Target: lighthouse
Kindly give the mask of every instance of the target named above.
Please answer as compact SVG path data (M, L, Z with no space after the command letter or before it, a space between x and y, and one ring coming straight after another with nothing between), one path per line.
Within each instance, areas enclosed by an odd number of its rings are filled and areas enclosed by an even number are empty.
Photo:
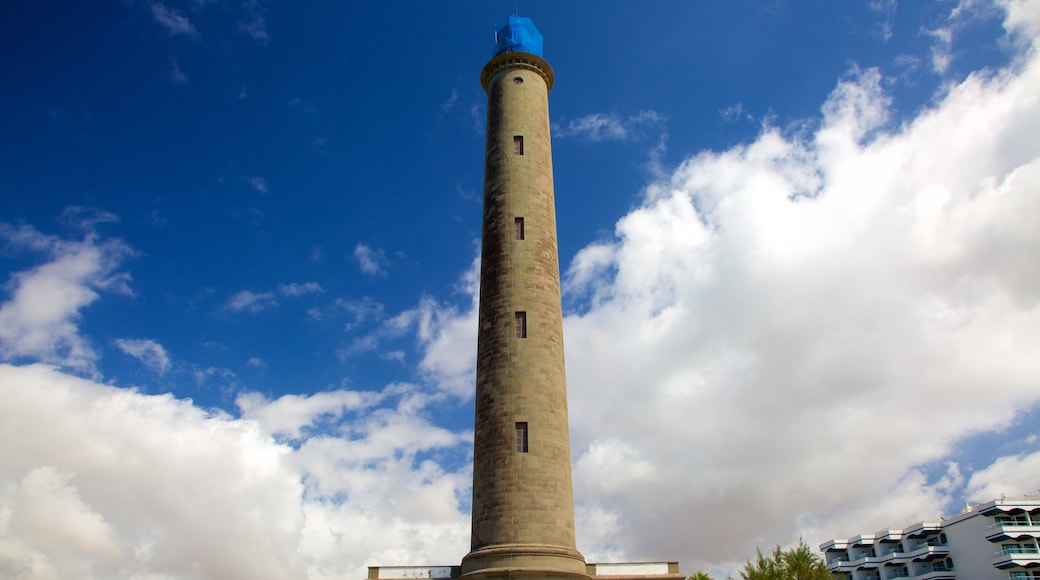
M555 74L542 55L543 37L528 17L510 16L496 32L494 53L481 72L480 82L488 97L486 134L475 400L471 536L470 549L459 565L425 566L369 566L368 580L438 579L443 580L552 579L565 580L684 580L677 562L587 563L576 547L561 297L548 100Z
M548 98L554 79L552 67L542 58L542 36L529 18L513 16L497 31L494 54L481 73L481 83L488 97L486 136L475 409L471 550L461 564L465 578L504 578L522 575L587 578L584 557L576 550L562 320Z

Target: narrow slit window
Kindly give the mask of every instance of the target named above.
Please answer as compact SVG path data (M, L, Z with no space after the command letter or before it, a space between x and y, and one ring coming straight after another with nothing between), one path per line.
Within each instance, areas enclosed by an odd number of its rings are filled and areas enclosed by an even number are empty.
M514 155L524 155L523 136L514 136L513 144L514 146Z
M516 240L525 240L524 225L524 217L516 217L514 224L514 232Z
M528 453L528 422L516 422L516 451L519 453Z
M526 312L515 312L515 334L516 338L526 338L527 333L526 324Z

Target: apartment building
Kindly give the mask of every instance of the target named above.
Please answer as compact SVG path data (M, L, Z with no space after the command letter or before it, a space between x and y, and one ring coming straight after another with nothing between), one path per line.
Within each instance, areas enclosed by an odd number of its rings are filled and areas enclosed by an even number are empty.
M844 580L886 580L907 578L917 580L1040 580L1040 495L1016 498L1001 498L973 506L966 506L963 512L953 517L915 523L903 529L888 528L869 534L860 534L844 540L833 539L821 544L820 549L830 571L838 578Z

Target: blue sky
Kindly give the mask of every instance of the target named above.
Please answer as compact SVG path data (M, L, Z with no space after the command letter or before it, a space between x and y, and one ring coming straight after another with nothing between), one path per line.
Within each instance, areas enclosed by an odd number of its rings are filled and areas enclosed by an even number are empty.
M499 25L515 3L289 3L276 0L107 1L91 3L31 2L3 10L0 111L0 262L5 271L0 310L0 476L0 575L18 578L362 577L366 564L456 564L467 551L476 289L482 186L484 96L477 81ZM570 395L579 548L593 561L669 559L724 575L761 546L841 537L953 513L969 502L1038 491L1040 466L1040 274L1040 101L1040 2L1033 0L910 2L528 2L519 8L539 26L557 79L550 100Z

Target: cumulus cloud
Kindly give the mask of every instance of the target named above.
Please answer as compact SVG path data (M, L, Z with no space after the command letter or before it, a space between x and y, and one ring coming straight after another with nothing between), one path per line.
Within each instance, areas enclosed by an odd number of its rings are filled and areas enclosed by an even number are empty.
M998 4L1005 12L1004 27L1011 36L1011 40L1020 44L1021 49L1027 50L1031 48L1030 44L1034 42L1036 38L1040 37L1040 3L1032 1L1001 0Z
M649 186L640 204L617 223L614 238L586 246L568 267L564 290L575 308L565 319L579 547L591 560L681 558L685 570L742 562L755 548L804 537L809 542L934 517L960 495L977 500L1032 491L1038 455L1030 450L966 472L949 458L959 440L1004 427L1039 402L1040 276L1034 261L1040 253L1040 62L1030 50L1009 67L951 83L932 105L898 127L892 126L879 70L851 70L826 100L814 128L796 136L767 126L750 144L693 156ZM384 338L414 333L422 356L418 376L426 383L276 397L246 392L237 398L239 418L168 396L151 396L66 375L48 366L0 366L0 574L15 577L149 577L362 578L365 564L457 563L467 547L470 433L447 430L431 421L433 405L471 393L476 337L476 265L459 289L471 300L460 308L431 298L387 320L360 303L355 316L380 319ZM64 243L27 228L0 229L11 246L49 252L50 263L11 278L11 299L0 308L4 355L92 361L76 326L81 310L103 290L126 287L118 266L129 250L91 237ZM1026 30L1039 2L1008 3L1008 31ZM304 290L303 283L242 297L242 310ZM51 292L24 291L32 279ZM31 342L37 328L51 339Z
M414 332L423 356L418 367L424 378L442 392L467 401L472 395L475 376L480 259L478 255L464 274L457 291L469 300L461 307L439 301L427 296L422 298L417 306L388 319L384 324L383 334L397 336L407 332Z
M0 237L12 251L32 251L45 254L50 261L36 267L13 274L4 286L9 298L0 306L0 356L7 360L28 358L88 373L93 372L97 356L88 339L80 334L78 326L82 310L98 299L102 291L129 294L129 275L119 270L121 263L135 253L119 239L102 239L92 228L97 221L88 216L76 219L76 226L88 229L86 234L81 240L68 240L44 234L29 226L13 226L0 221ZM111 214L91 214L107 216Z
M71 377L44 366L15 367L0 364L0 389L5 403L0 410L0 451L5 459L0 469L0 519L0 567L16 578L129 577L220 577L303 578L306 571L295 550L304 516L300 500L304 486L286 461L290 449L274 444L259 431L258 424L204 411L169 396L148 396Z
M365 565L426 556L437 562L448 553L455 562L465 553L468 526L459 503L468 493L468 471L450 471L420 456L434 452L455 453L471 444L470 433L453 433L433 425L423 417L425 398L408 385L392 385L378 393L331 392L269 400L254 394L239 398L245 419L203 409L169 395L153 396L69 376L47 366L0 366L0 456L0 572L9 578L309 578L315 580L365 576ZM274 434L304 434L319 422L332 431L294 441L295 447L274 442ZM391 404L372 410L377 399Z
M935 517L965 489L956 465L933 477L960 439L1009 426L1017 414L1040 403L1040 336L1034 330L1040 323L1040 194L1040 63L1032 51L1026 60L992 73L973 74L936 97L935 104L901 127L891 127L879 70L854 70L839 82L823 106L817 129L797 137L767 127L753 142L724 151L699 153L647 189L642 205L617 222L615 239L583 248L568 269L565 291L580 307L565 320L572 415L580 537L589 554L617 551L639 559L681 554L697 562L740 561L757 546L792 541L808 531L823 539ZM1009 469L998 466L971 477L968 492L979 499L997 489L987 483ZM600 540L592 523L605 521L640 533ZM661 527L660 514L684 514ZM1007 464L1033 462L1031 457L1002 460Z
M656 126L664 123L664 118L656 112L648 110L622 119L617 113L604 114L600 113L591 114L568 122L564 125L554 125L552 129L553 137L558 138L574 137L590 141L616 141L639 138L642 136L641 129L648 126Z
M148 339L118 339L113 342L122 352L138 360L143 364L154 371L161 374L166 372L170 366L170 359L164 347L156 341Z
M983 502L1005 495L1009 497L1040 493L1040 480L1037 476L1040 472L1040 451L1002 457L989 466L972 474L967 484L968 499L972 502Z
M355 246L354 257L357 261L362 272L367 275L386 275L388 266L388 262L385 253L382 249L374 249L367 244L359 243Z
M272 402L258 393L247 393L239 396L236 402L244 418L257 420L267 432L292 439L300 438L303 430L324 421L339 419L345 411L369 408L382 398L375 393L362 393L342 391L317 393L312 395L285 395Z
M423 295L415 307L387 316L382 305L368 298L357 301L338 300L330 312L314 311L310 313L313 319L326 318L336 311L345 311L353 317L345 326L345 330L351 331L366 323L378 321L378 326L370 332L356 337L346 346L337 352L341 362L358 354L380 350L387 342L413 335L421 357L417 369L421 377L440 396L447 395L457 400L467 400L472 396L475 374L480 259L478 255L471 263L455 291L465 299L462 305ZM405 361L405 353L399 349L379 351L379 356L385 360Z

